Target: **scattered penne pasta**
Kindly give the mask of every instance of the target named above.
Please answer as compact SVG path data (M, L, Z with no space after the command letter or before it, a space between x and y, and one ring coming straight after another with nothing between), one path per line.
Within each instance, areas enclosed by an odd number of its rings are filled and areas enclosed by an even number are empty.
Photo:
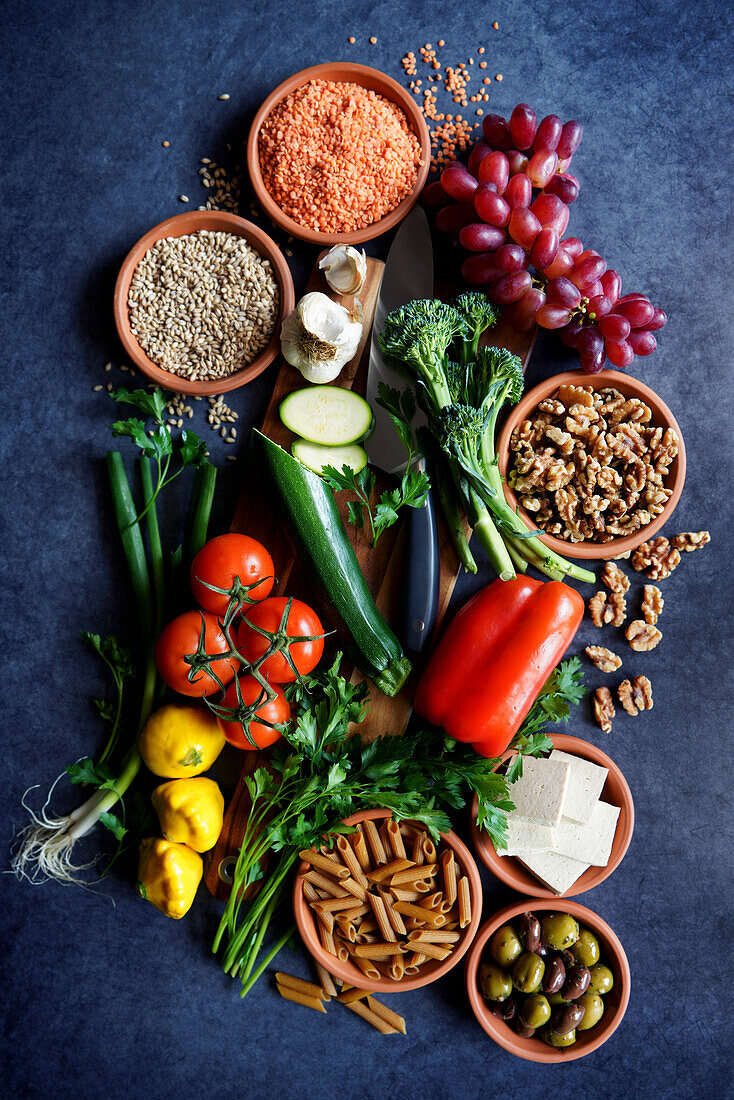
M404 1018L380 1002L373 995L368 995L367 998L368 1007L372 1010L374 1014L380 1017L397 1030L407 1035L405 1020Z
M309 996L318 998L322 998L322 990L321 986L316 984L282 972L276 972L275 977L279 986L288 987Z
M355 1012L383 1034L393 1034L398 1033L398 1030L373 1011L359 999L346 1005L347 1008Z
M308 995L289 986L284 986L278 983L277 988L281 996L287 1000L321 1012L325 1014L326 1011L320 998Z
M468 877L465 876L460 879L458 886L458 898L459 924L462 929L468 926L471 921L471 903Z
M332 976L326 968L318 962L314 961L315 968L318 974L322 991L322 999L327 1000L337 996L337 990Z

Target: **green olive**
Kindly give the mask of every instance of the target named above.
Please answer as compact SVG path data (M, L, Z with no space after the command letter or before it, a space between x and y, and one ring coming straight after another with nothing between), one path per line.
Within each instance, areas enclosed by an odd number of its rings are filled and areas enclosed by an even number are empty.
M611 991L613 987L614 981L612 971L605 965L598 963L590 968L590 983L587 992L603 995Z
M590 930L583 928L580 932L578 938L572 948L573 954L577 962L582 964L590 968L598 962L600 957L600 950L599 943L597 939Z
M544 916L541 923L543 944L560 951L572 947L576 942L579 936L579 927L577 922L571 915L558 912L552 912Z
M576 1040L576 1034L575 1029L567 1033L562 1035L554 1031L551 1026L547 1026L542 1029L541 1036L544 1042L548 1045L557 1048L563 1048L572 1046Z
M490 943L490 953L497 964L501 967L509 968L522 953L522 946L519 938L511 925L504 925L493 934Z
M547 1023L550 1018L551 1012L551 1007L546 997L541 994L532 994L525 999L519 1014L519 1018L526 1027L536 1029Z
M547 994L548 999L551 1006L555 1006L562 1005L569 1003L567 999L562 996L560 991L552 994Z
M577 1030L587 1030L595 1026L603 1016L604 1012L604 1001L598 993L591 992L587 992L575 1003L585 1009L583 1019L577 1025Z
M512 977L515 988L522 993L535 993L539 988L544 974L545 964L539 956L530 952L525 952L515 961L512 971Z
M513 987L512 977L509 972L493 963L483 963L480 968L479 979L482 992L486 999L498 1002L505 1001L511 994Z

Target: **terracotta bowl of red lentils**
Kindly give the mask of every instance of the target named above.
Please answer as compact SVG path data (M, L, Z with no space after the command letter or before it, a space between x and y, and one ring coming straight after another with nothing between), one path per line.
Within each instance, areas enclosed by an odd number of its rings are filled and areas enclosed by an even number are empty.
M247 142L248 168L255 195L266 214L278 227L291 236L318 245L359 244L375 238L395 227L416 204L429 172L431 151L429 131L418 105L396 81L372 67L344 62L321 64L296 73L276 87L261 106L252 123Z
M260 228L239 216L223 211L206 210L185 212L156 225L137 241L124 260L115 285L113 307L117 330L126 353L134 366L165 390L194 395L213 395L234 390L257 378L273 361L280 352L280 326L296 305L293 281L286 260L274 241ZM270 296L258 293L257 284L253 288L251 308L258 317L258 297L262 298L262 333L254 350L243 356L247 365L215 377L206 377L207 342L209 335L217 345L227 329L226 316L222 311L212 319L214 330L200 333L201 355L196 351L196 333L184 333L183 339L189 346L185 369L201 377L194 378L165 369L146 352L135 332L136 322L131 316L131 284L134 292L140 264L162 243L171 242L171 248L181 247L180 238L203 234L227 236L229 245L235 245L235 253L223 256L223 270L234 272L227 279L234 290L240 281L244 269L236 262L268 260L264 286ZM182 294L190 292L195 296L208 285L207 279L198 277L194 264L178 277L172 267L166 278L167 288L147 288L142 295L150 302L163 302L167 293L175 294L178 283ZM201 302L182 298L179 305L185 316L172 319L171 325L175 332L180 323L194 324ZM236 313L242 303L234 300L227 304ZM184 259L174 253L173 262L181 264ZM263 278L266 269L261 269L258 277ZM238 255L237 249L243 249L245 256ZM217 365L213 363L212 374L216 373Z

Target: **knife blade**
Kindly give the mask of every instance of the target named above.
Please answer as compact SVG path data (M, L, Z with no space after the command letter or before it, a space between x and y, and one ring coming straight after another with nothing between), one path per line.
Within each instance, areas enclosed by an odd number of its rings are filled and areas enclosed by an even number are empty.
M372 329L366 395L375 419L374 431L365 444L371 464L393 475L401 476L407 464L407 455L388 413L377 402L380 382L402 391L408 386L407 378L384 360L378 339L386 317L392 310L414 299L433 297L433 253L429 227L424 211L417 206L402 223L388 253ZM431 634L436 618L439 593L440 561L436 520L432 495L430 489L422 508L406 508L407 533L403 577L402 636L408 649L420 653ZM413 421L414 429L425 417L417 411ZM425 469L424 459L418 454L416 468Z

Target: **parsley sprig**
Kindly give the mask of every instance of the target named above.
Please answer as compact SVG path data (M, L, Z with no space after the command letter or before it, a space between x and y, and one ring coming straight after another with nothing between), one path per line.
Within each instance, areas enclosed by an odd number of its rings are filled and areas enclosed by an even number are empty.
M399 510L405 507L418 508L423 505L430 486L428 475L424 471L414 469L412 464L417 451L411 422L415 413L415 400L410 389L399 391L380 382L378 403L387 410L397 433L407 452L406 468L397 487L382 492L373 512L370 503L375 484L375 473L367 467L356 474L346 463L340 470L330 464L323 467L322 476L334 491L347 490L358 498L347 503L349 521L359 530L368 524L373 547L384 531L397 522Z

